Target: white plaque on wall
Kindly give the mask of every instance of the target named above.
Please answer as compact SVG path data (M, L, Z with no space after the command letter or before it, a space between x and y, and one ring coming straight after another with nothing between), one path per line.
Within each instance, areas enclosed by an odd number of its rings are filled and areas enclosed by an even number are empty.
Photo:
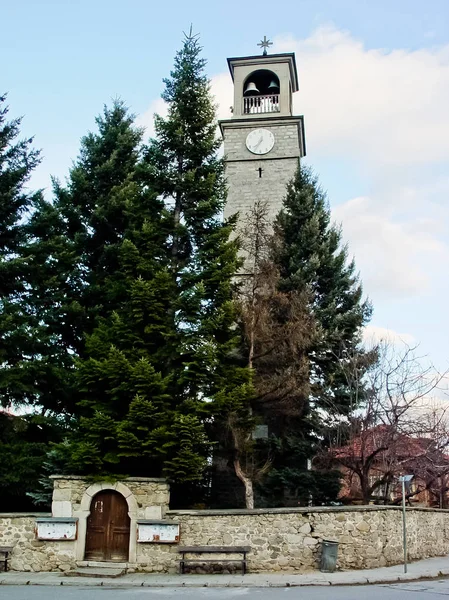
M77 539L77 526L78 518L65 518L65 517L55 518L42 518L36 519L36 536L38 540L67 541L72 541Z
M137 520L137 542L156 543L178 543L180 538L180 527L179 523L159 520Z

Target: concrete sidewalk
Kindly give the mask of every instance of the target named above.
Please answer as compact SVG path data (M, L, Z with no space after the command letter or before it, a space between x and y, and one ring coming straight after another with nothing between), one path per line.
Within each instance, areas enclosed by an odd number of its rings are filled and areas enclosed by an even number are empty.
M316 571L301 574L289 573L273 573L238 575L194 575L146 574L128 574L116 579L83 577L68 577L61 573L36 573L16 572L0 573L0 585L18 585L77 586L81 587L100 586L111 588L146 587L172 588L185 587L289 587L300 586L357 585L409 581L449 576L449 556L418 561L408 565L408 573L404 573L403 565L365 570L343 571L332 573L323 573Z

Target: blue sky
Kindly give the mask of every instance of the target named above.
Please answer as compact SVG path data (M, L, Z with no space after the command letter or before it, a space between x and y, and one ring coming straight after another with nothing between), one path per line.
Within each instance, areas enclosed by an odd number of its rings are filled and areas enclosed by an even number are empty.
M159 97L175 53L191 23L200 35L221 117L225 117L230 103L231 84L225 58L258 53L257 43L265 34L276 42L271 51L296 51L301 88L295 99L295 112L305 116L308 158L328 193L335 219L342 223L350 254L354 254L367 292L376 308L369 333L382 337L387 329L408 342L421 344L421 352L430 356L441 370L449 366L448 283L449 235L449 0L319 0L224 2L173 0L169 3L134 0L21 1L1 0L2 35L0 39L0 91L8 91L11 115L24 115L23 134L35 136L35 146L42 148L44 160L34 178L33 185L49 189L50 174L63 178L78 151L80 137L94 127L94 117L111 98L122 97L151 133L152 113L163 108Z

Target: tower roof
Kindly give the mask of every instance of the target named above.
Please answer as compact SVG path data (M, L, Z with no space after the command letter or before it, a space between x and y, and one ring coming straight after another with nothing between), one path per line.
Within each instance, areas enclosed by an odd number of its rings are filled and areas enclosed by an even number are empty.
M242 65L253 65L257 68L262 68L266 67L269 68L269 65L288 61L293 92L297 92L299 88L297 71L295 57L295 53L280 53L282 54L261 55L242 57L236 57L227 59L232 79L234 80L234 67Z

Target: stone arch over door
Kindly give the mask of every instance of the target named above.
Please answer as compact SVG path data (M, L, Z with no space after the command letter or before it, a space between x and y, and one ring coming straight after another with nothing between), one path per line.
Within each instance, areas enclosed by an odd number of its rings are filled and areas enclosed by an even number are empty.
M96 483L91 485L84 493L81 501L79 510L73 512L73 516L78 518L78 535L76 553L76 560L80 561L84 560L86 544L87 524L87 520L90 514L91 504L92 500L99 492L107 490L115 491L122 495L125 499L128 507L128 514L130 521L129 552L128 563L135 563L137 552L136 544L137 522L137 511L138 509L136 500L130 489L124 483L118 482L116 483Z

